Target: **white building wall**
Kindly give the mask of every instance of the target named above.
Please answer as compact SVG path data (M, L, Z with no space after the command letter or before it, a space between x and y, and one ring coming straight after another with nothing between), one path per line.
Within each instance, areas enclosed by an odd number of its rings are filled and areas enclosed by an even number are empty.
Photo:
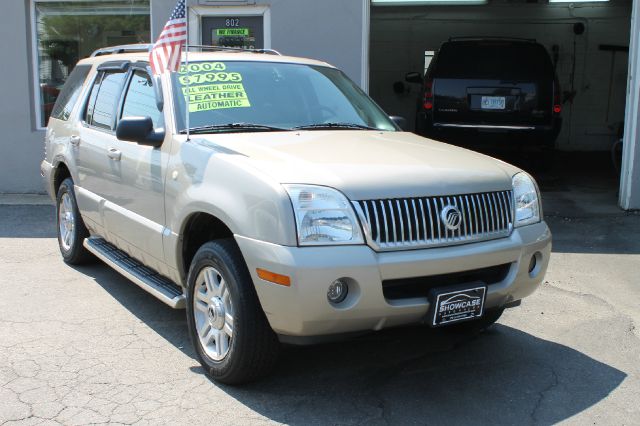
M44 132L36 126L35 113L33 66L31 39L31 0L4 0L0 23L3 33L13 35L0 44L0 55L3 59L0 63L0 135L0 193L42 193L44 189L41 182L39 166L43 158ZM359 84L366 86L366 75L361 54L369 41L364 37L363 29L365 25L368 2L364 0L325 0L321 2L309 0L260 0L246 2L255 5L267 5L271 8L272 47L287 54L313 57L332 63L341 68ZM152 39L156 38L170 15L177 0L151 0ZM189 4L197 6L198 0L189 0Z
M0 193L29 193L42 192L39 164L43 157L44 131L37 130L34 116L33 83L31 64L31 42L27 28L29 24L29 1L23 0L2 1L2 13L0 13L0 28L5 36L0 48L0 111Z

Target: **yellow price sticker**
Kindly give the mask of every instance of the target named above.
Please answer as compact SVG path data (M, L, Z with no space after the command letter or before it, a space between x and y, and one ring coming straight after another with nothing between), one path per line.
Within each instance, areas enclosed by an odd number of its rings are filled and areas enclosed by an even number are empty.
M221 109L240 108L252 107L243 84L239 84L214 84L186 87L182 89L183 94L189 105L189 112L196 112Z
M235 91L244 91L244 88L242 84L214 84L212 85L205 85L197 86L183 87L182 91L184 95L193 94L197 94L214 92Z
M188 105L189 112L194 112L223 109L252 107L243 84L243 77L241 73L227 71L226 64L219 62L194 62L187 65L182 65L178 78L179 82L182 86L182 92Z
M184 75L179 77L180 83L184 86L191 84L213 83L216 82L231 82L235 83L242 82L242 74L235 72L227 73L229 72L208 72L210 73L205 73L189 75Z
M196 73L203 73L217 71L217 72L226 70L226 64L219 62L195 62L187 65L185 64L181 65L179 72L179 74Z

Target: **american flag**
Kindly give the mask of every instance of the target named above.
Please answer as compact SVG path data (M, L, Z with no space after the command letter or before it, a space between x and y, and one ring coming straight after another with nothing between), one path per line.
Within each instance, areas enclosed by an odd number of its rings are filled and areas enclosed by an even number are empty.
M164 74L167 70L174 72L178 71L181 59L182 47L187 41L187 24L185 0L178 0L171 16L149 54L150 63L154 75Z

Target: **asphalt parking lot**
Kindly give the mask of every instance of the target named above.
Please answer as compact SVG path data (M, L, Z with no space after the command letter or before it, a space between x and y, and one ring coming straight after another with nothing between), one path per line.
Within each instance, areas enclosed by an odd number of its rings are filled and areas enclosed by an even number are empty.
M417 328L390 330L351 341L312 347L288 347L274 375L264 381L240 388L221 386L208 380L195 360L187 336L184 312L170 309L101 263L75 269L62 263L55 238L54 208L46 205L22 205L19 200L0 208L0 424L155 424L248 424L281 423L300 425L351 424L568 424L625 425L640 424L640 278L640 215L617 210L611 185L549 179L544 183L547 219L554 234L554 252L544 287L519 308L509 310L492 330L473 339Z

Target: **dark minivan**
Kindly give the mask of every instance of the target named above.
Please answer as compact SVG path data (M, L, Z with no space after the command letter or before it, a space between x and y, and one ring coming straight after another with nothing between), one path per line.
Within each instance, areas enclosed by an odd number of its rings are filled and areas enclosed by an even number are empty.
M416 132L435 139L455 142L457 137L490 135L490 137L500 133L515 137L508 139L552 148L561 126L561 95L554 67L546 49L534 40L494 38L453 38L443 44L431 63L424 79L417 73L407 73L407 82L424 83L416 118ZM476 140L467 140L471 145Z

